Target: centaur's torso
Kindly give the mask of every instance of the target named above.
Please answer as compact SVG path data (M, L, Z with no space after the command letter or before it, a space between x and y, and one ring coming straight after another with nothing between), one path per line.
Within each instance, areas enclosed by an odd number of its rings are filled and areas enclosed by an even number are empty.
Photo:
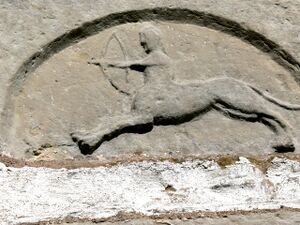
M155 63L155 65L147 66L144 71L145 81L145 85L139 89L134 97L132 105L133 110L145 112L155 115L166 116L171 117L179 114L180 113L190 113L194 110L198 110L200 106L208 105L211 94L208 89L207 85L203 83L199 83L192 85L180 85L171 80L173 76L170 69L172 61L170 59L166 54L160 51L161 52L155 52L148 56L148 61L150 56Z

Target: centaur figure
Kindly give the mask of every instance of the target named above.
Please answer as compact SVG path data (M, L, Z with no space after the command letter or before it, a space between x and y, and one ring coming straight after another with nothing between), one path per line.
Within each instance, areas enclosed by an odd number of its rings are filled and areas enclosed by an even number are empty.
M276 135L271 147L280 152L294 151L293 134L291 128L288 123L284 120L280 114L268 109L266 100L284 108L288 110L300 110L300 106L280 101L249 84L229 77L223 77L211 79L204 82L193 84L181 85L174 82L168 68L171 64L171 60L164 50L161 39L160 31L155 27L147 25L139 32L140 43L147 55L146 57L139 60L127 60L120 62L105 62L102 60L93 60L92 64L119 68L136 69L144 72L145 82L144 86L137 91L133 98L131 108L131 112L125 115L110 116L103 118L103 122L96 128L87 132L80 131L71 133L72 140L76 143L83 154L92 154L104 141L108 141L123 133L143 133L150 132L154 126L165 125L175 125L190 121L196 118L201 114L205 113L212 109L217 110L230 117L245 120L252 122L261 122L270 128Z

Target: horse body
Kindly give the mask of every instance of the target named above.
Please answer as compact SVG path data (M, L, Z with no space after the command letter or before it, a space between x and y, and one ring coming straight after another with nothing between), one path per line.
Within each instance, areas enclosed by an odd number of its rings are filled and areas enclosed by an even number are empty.
M153 87L152 85L146 85L139 91L138 91L133 100L132 106L132 110L144 113L150 114L154 117L176 117L179 115L188 114L209 107L213 99L209 95L209 93L205 93L208 89L202 86L194 87L186 85L179 85L172 82L168 84L164 83Z
M263 92L242 81L226 77L211 79L201 83L184 85L177 84L171 81L155 82L148 82L144 87L137 91L132 103L131 114L106 118L108 122L105 126L100 124L95 130L88 132L77 132L71 134L73 141L77 143L83 154L90 154L101 145L102 142L110 140L123 133L127 133L131 132L138 133L145 133L151 131L153 126L164 125L174 125L187 122L212 109L218 110L228 116L252 122L260 122L271 128L278 136L272 145L278 151L294 151L293 136L292 130L289 124L277 113L269 109L265 104L268 99L262 94ZM274 102L280 101L273 98Z
M160 32L153 26L144 28L140 33L140 43L144 50L147 56L141 59L135 60L126 60L122 62L112 62L108 64L112 67L126 69L130 68L144 73L145 85L137 91L133 99L130 113L125 115L110 116L103 118L106 122L100 125L92 131L71 133L71 137L78 146L83 154L90 154L100 146L104 141L108 141L123 133L143 133L151 131L153 126L164 125L174 125L187 122L212 109L218 110L227 116L252 122L261 122L270 128L277 136L272 145L278 151L294 151L293 136L292 130L288 123L282 118L280 114L269 109L266 105L266 100L284 108L288 110L300 110L300 106L290 104L283 102L244 82L233 78L224 77L216 78L195 84L180 85L172 81L172 73L170 69L172 65L172 61L166 53L161 42ZM99 61L92 64L101 65Z
M264 106L265 100L264 98L251 89L250 85L232 78L224 77L212 79L199 83L184 85L180 85L173 82L163 82L158 85L146 85L141 89L137 93L133 100L132 110L153 115L153 117L176 117L179 115L189 114L195 112L200 112L205 111L209 108L213 107L217 104L222 104L227 107L246 113L261 113L267 110Z

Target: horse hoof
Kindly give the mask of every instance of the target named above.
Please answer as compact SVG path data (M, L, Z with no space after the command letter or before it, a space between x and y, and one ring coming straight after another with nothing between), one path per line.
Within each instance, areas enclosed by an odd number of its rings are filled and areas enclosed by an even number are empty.
M291 144L282 145L278 145L273 147L277 153L278 153L294 152L295 151L295 147L293 143L289 143Z
M83 155L88 155L93 153L100 145L100 144L99 140L95 137L91 135L85 135L81 133L75 132L74 132L70 134L72 141L78 145L78 147Z
M80 150L80 152L84 155L91 155L95 150L96 149L92 146L91 146L83 141L82 140L78 142L78 146Z

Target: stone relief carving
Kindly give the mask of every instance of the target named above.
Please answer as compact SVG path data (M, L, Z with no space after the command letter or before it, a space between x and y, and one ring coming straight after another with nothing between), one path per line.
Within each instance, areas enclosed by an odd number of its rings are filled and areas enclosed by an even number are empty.
M14 107L11 118L12 124L8 123L10 142L7 142L14 155L25 157L58 158L67 158L82 157L82 154L106 158L129 154L146 154L150 156L173 156L252 153L294 152L297 148L300 126L299 108L300 90L299 85L290 71L268 55L238 38L219 31L191 24L156 21L150 22L127 23L107 29L70 46L53 55L28 75L20 82L17 78L12 90Z
M93 59L88 63L100 66L105 70L106 67L111 67L143 71L145 80L144 86L137 91L132 100L131 110L128 114L113 116L108 116L105 120L106 122L101 124L96 128L90 131L71 132L72 140L76 143L83 154L92 154L104 141L108 141L124 133L143 133L150 132L154 126L165 125L177 125L194 119L212 109L215 109L230 117L245 120L252 122L254 121L262 123L272 129L277 135L271 146L279 152L294 151L293 132L291 127L280 114L269 109L266 101L275 104L288 110L300 110L300 106L284 102L265 93L261 90L251 85L233 78L223 77L212 79L199 83L185 85L177 84L171 80L172 74L170 74L169 69L172 65L170 57L165 52L161 38L161 31L155 27L147 24L139 33L140 44L143 48L147 56L141 59L135 60L128 59L120 62L107 62L103 60Z

